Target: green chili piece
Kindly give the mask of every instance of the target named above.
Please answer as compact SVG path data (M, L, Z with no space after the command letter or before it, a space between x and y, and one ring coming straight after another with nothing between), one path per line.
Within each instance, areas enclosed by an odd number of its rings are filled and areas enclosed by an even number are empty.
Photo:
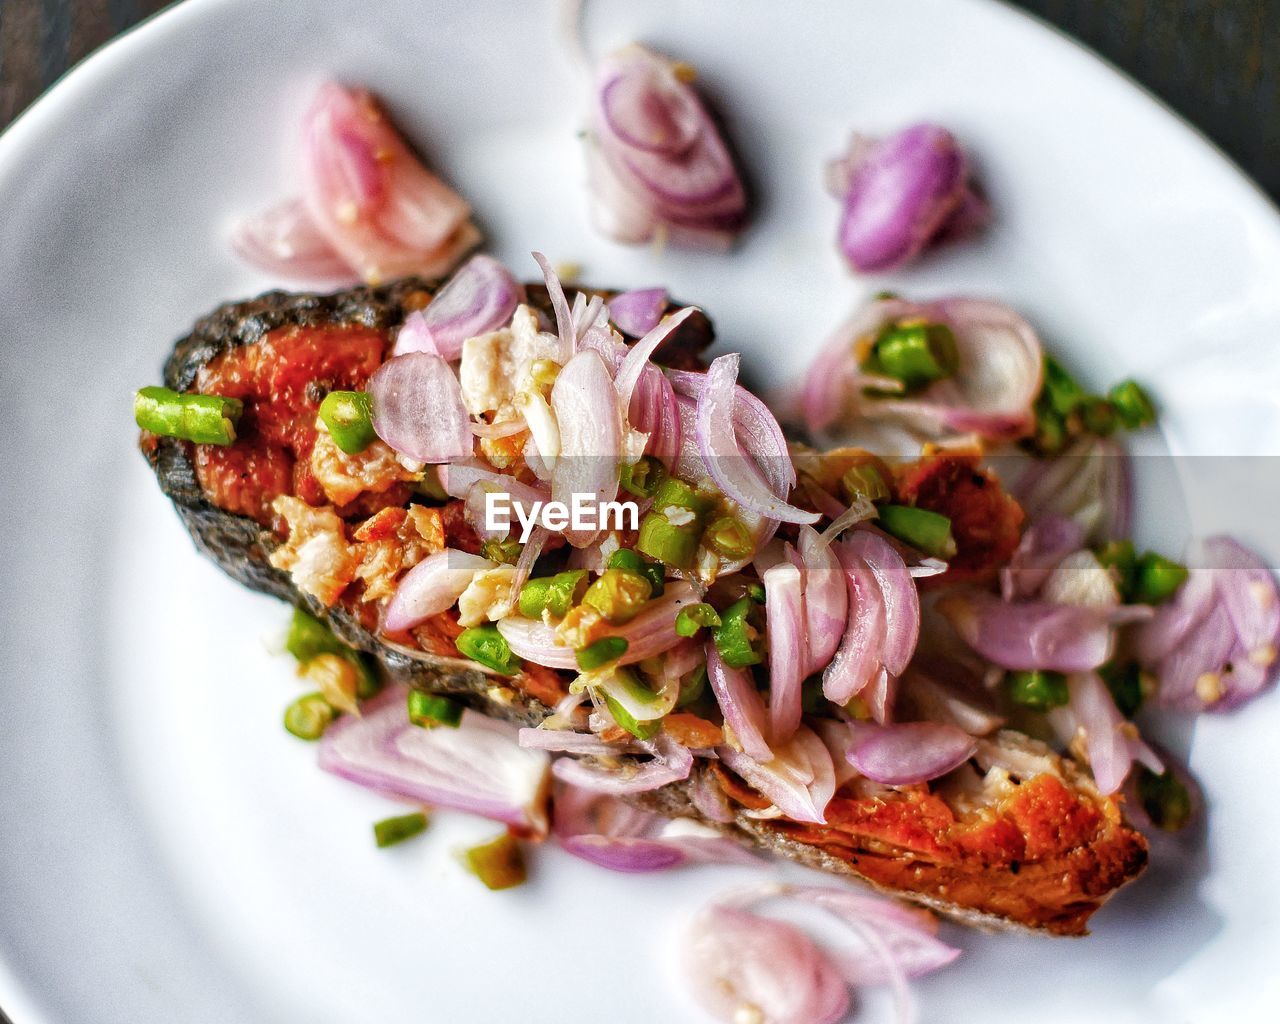
M654 496L654 507L662 512L671 507L688 509L702 517L711 509L713 502L708 498L700 494L690 485L674 477L667 477L659 485Z
M860 497L873 502L884 501L891 497L891 491L883 475L874 463L867 461L853 466L842 475L840 483L841 489L847 501L851 503Z
M1148 426L1156 421L1156 410L1150 397L1138 383L1130 379L1117 384L1109 391L1108 396L1118 416L1126 428L1132 430Z
M745 597L733 603L720 614L721 624L713 629L713 641L723 661L732 667L740 668L760 663L763 655L752 645L758 636L757 630L749 623L748 618L754 607L750 598Z
M501 674L510 676L518 674L522 666L520 660L513 655L507 641L502 637L495 624L489 623L469 628L461 633L455 642L457 649L465 656L476 662Z
M635 463L622 466L620 472L620 484L623 489L636 496L646 498L653 497L666 475L666 471L661 462L650 456L644 456Z
M1170 770L1157 774L1139 764L1137 782L1138 796L1146 812L1156 826L1167 831L1177 831L1185 827L1191 817L1192 809L1190 794L1180 779Z
M958 355L954 335L947 325L912 321L888 327L880 334L873 347L869 367L901 381L909 389L915 389L953 375L958 367Z
M747 598L759 605L765 605L767 596L764 585L758 581L751 581L745 584L744 591Z
M1042 396L1034 405L1035 423L1034 443L1036 450L1043 454L1051 455L1059 452L1065 447L1068 437L1065 421Z
M1085 391L1057 360L1046 354L1043 360L1043 375L1042 394L1052 411L1060 417L1067 417L1077 409L1088 397Z
M422 833L427 828L428 820L425 813L419 812L385 819L374 824L373 829L377 848L385 848L391 846Z
M680 610L675 620L675 632L682 637L691 637L697 634L699 630L705 627L717 627L721 625L721 618L710 604L701 602L689 606Z
M1034 670L1011 672L1007 679L1008 692L1011 699L1018 704L1036 711L1045 711L1067 704L1069 696L1066 678L1063 674L1051 671Z
M298 738L311 741L319 739L334 718L336 713L320 693L310 693L298 698L286 708L283 719L286 730Z
M134 408L136 424L142 429L156 435L179 438L202 444L231 445L236 439L235 427L243 411L243 403L238 399L209 395L179 393L164 387L151 386L140 389L135 396Z
M1186 567L1153 552L1147 552L1139 560L1134 571L1132 601L1136 603L1153 605L1162 603L1172 597L1187 579L1190 572Z
M576 652L575 657L579 669L583 671L591 671L602 667L621 658L626 652L629 646L626 638L615 636L606 636Z
M358 674L356 696L362 699L372 696L380 690L381 686L372 657L351 647L340 640L325 623L301 609L294 609L285 642L286 649L302 666L322 654L335 654L354 664Z
M698 666L682 684L680 693L675 706L682 709L694 704L700 700L706 691L707 678L707 670L705 664Z
M687 524L677 526L672 524L662 512L654 510L647 513L641 522L635 549L650 557L675 568L688 569L692 567L701 534L701 527L698 518Z
M611 555L605 568L627 571L646 579L651 587L651 597L661 596L665 589L665 573L662 565L648 560L632 549L620 548Z
M754 549L754 542L745 525L739 520L731 516L721 516L712 521L705 530L702 540L716 554L729 561L734 561L747 557Z
M1102 398L1089 398L1081 408L1081 417L1086 430L1098 436L1105 437L1113 434L1119 425L1119 419L1115 408L1112 403Z
M956 546L951 530L951 519L941 514L911 506L886 504L879 507L878 525L889 534L929 556L944 559L952 558L956 553Z
M481 553L486 557L495 562L515 565L518 561L524 546L517 541L509 539L502 541L494 539L484 542Z
M509 888L522 884L527 878L526 866L521 848L517 840L508 833L503 833L488 842L463 851L463 860L468 869L480 879L487 888L495 891Z
M609 711L617 724L638 739L644 740L651 739L661 728L661 719L637 720L623 703L605 689L601 688L596 691L604 697ZM657 695L637 679L634 674L625 669L616 669L613 676L614 682L626 689L632 700L639 704L653 704L657 699Z
M563 571L552 577L540 577L530 580L522 587L519 598L519 607L521 614L531 618L540 618L545 610L560 619L581 599L586 589L588 574L585 569Z
M370 396L365 392L345 391L331 391L322 401L319 410L319 417L337 446L346 454L356 454L365 450L377 437L372 424L372 412Z
M449 496L440 480L439 473L440 466L429 465L424 468L422 478L414 484L414 490L418 493L433 500L443 502L449 500Z
M611 624L620 624L630 621L642 610L651 596L652 588L646 577L623 569L607 569L600 577L590 585L582 599L582 603L596 609Z
M414 689L409 691L407 702L408 717L411 723L422 728L434 728L440 726L455 728L459 726L463 711L462 705L447 697L428 693Z
M1153 690L1152 681L1142 671L1136 662L1128 662L1120 665L1113 662L1099 668L1099 674L1108 687L1118 708L1126 718L1131 718L1141 706L1149 692Z

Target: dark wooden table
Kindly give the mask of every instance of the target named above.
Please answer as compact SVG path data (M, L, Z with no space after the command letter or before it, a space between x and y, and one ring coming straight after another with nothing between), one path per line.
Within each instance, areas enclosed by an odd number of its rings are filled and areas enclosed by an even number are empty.
M1273 197L1280 198L1280 0L1012 0L1017 4L1072 34L1139 81L1204 132L1253 176ZM166 5L166 0L0 0L0 128L7 124L70 66L108 39Z

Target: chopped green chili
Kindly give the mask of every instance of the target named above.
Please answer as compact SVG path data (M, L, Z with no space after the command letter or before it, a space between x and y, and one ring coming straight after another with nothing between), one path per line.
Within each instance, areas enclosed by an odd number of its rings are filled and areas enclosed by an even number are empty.
M342 642L325 623L301 609L294 609L285 641L285 648L302 666L322 654L335 654L351 662L358 672L356 696L362 699L372 696L380 690L381 684L374 666L374 659Z
M881 333L874 344L867 368L900 380L909 389L915 389L953 375L958 367L958 355L954 336L950 328L943 324L934 324L917 321L890 326Z
M423 728L434 728L440 726L455 728L459 726L463 711L462 705L447 697L428 693L414 689L409 691L407 702L408 717L411 723Z
M651 739L661 728L661 719L637 720L623 703L606 690L601 687L597 692L603 695L610 713L618 725L638 739L644 740ZM638 704L653 704L657 699L657 695L650 690L630 671L621 668L614 670L613 677L614 682L626 689L631 699Z
M683 508L694 512L700 517L706 514L712 507L712 500L700 494L691 486L675 477L666 477L659 485L654 496L654 507L663 511L671 507Z
M501 541L494 539L485 542L482 546L482 553L484 557L496 562L515 565L518 561L524 546L517 541L509 539Z
M758 605L764 605L766 602L766 591L764 585L758 581L750 581L745 584L744 589L745 596Z
M957 552L951 529L951 519L938 513L911 506L886 504L879 507L878 525L889 534L929 556L944 559L953 557Z
M1051 410L1061 417L1066 417L1075 411L1088 397L1086 392L1053 356L1045 355L1043 361L1043 375L1042 394Z
M541 577L530 580L521 589L519 603L521 614L531 618L540 618L545 610L557 618L563 618L575 604L581 600L588 586L588 572L582 568L562 572L550 577Z
M1118 416L1126 428L1132 430L1151 425L1156 419L1156 411L1153 403L1146 391L1134 380L1126 380L1114 386L1109 392L1108 396Z
M502 890L522 884L527 879L527 872L522 851L518 841L508 833L503 833L490 841L463 851L463 863L491 890Z
M629 646L626 638L615 636L606 636L576 652L575 658L578 666L582 671L591 671L602 667L621 658L626 652Z
M1189 575L1188 568L1153 552L1147 552L1138 561L1133 578L1132 601L1141 604L1159 604L1171 598L1187 579Z
M891 491L884 476L873 462L867 461L853 466L842 475L840 483L841 489L847 501L851 503L860 497L873 502L884 501L891 497Z
M428 465L424 469L422 478L414 484L415 491L420 494L436 501L447 501L449 497L440 480L439 473L440 466Z
M722 516L710 522L703 535L703 542L718 555L727 560L734 561L747 557L754 549L753 537L741 521L731 516Z
M1063 674L1051 671L1034 670L1010 672L1007 681L1009 696L1015 703L1037 711L1046 711L1056 707L1063 706L1068 702L1069 696L1066 678Z
M1139 764L1137 780L1138 795L1145 811L1157 827L1167 831L1177 831L1185 827L1191 817L1192 809L1190 794L1180 779L1170 770L1157 774Z
M418 812L385 819L374 824L373 829L377 848L384 848L394 845L426 831L428 820L425 813Z
M463 655L480 664L501 674L510 676L521 672L522 662L512 654L510 647L497 628L495 624L487 623L482 625L466 629L460 634L455 642L456 647Z
M1131 718L1141 706L1152 687L1150 679L1146 677L1136 662L1127 662L1119 665L1113 662L1099 668L1099 674L1109 688L1117 707L1125 717Z
M179 393L164 387L151 386L140 389L135 396L134 408L136 424L142 429L156 435L179 438L201 444L230 445L236 440L235 427L243 411L243 403L238 399L209 395Z
M721 624L713 629L713 641L723 661L729 666L739 668L761 663L763 655L753 645L759 634L748 620L754 606L750 598L745 597L733 603L720 614Z
M623 489L636 496L646 498L654 496L667 474L660 461L650 456L644 456L635 463L622 466L620 472L620 484Z
M298 698L286 708L283 719L286 730L298 738L311 741L319 739L335 716L335 711L320 693L310 693Z
M590 585L582 599L582 603L596 609L610 624L620 624L630 621L644 608L652 593L651 585L646 577L623 569L610 568Z
M336 445L346 454L356 454L365 450L376 438L372 420L372 409L370 397L366 392L344 391L331 391L320 404L319 417Z
M605 568L624 570L640 576L649 582L651 589L651 597L662 596L665 590L665 572L662 564L650 561L632 549L620 548L611 555Z
M710 604L704 602L700 602L681 609L677 615L675 623L675 632L682 637L691 637L697 634L700 629L706 627L716 627L721 625L721 618Z
M696 519L690 523L677 526L672 524L661 511L649 511L642 520L635 548L650 557L677 568L687 569L692 566L698 546L701 533L700 525Z
M698 702L703 696L706 691L707 677L707 670L705 664L698 666L682 684L680 693L676 703L676 708L685 708Z
M1115 408L1112 403L1102 398L1089 398L1081 408L1081 417L1086 430L1098 436L1105 437L1113 434L1119 425L1119 419Z
M1036 400L1034 408L1035 420L1034 446L1039 453L1053 455L1065 448L1068 437L1066 426L1062 417L1056 413L1043 398Z

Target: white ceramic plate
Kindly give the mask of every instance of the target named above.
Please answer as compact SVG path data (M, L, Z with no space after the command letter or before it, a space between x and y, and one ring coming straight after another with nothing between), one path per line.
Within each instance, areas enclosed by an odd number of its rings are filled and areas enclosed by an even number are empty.
M981 0L776 3L592 2L587 33L595 47L641 38L695 63L722 104L763 198L758 222L734 256L659 255L605 243L588 230L576 140L581 100L545 3L192 0L91 58L0 139L3 485L0 741L0 1004L21 1024L221 1022L626 1021L699 1019L677 986L672 941L688 910L744 872L701 868L659 877L617 877L547 850L526 889L490 895L453 864L451 848L491 827L443 815L424 840L376 852L368 826L391 809L384 801L316 770L312 750L281 731L279 711L297 691L287 661L269 650L286 617L281 605L244 591L198 557L135 450L130 393L155 378L170 341L207 308L275 284L233 261L221 240L229 216L282 194L289 130L307 90L326 74L370 84L436 166L474 202L498 254L528 274L532 247L583 265L590 280L632 286L661 282L711 311L724 346L740 347L758 384L794 376L832 325L871 287L846 277L831 246L836 210L820 186L820 166L854 126L874 132L927 116L952 127L974 152L1000 217L982 242L945 252L890 285L922 297L969 289L1016 303L1094 386L1132 373L1151 382L1166 407L1165 437L1180 453L1240 456L1280 452L1280 221L1262 196L1210 146L1095 59L1022 15ZM1099 914L1086 942L951 932L965 958L918 986L925 1021L1240 1021L1280 1004L1280 886L1272 852L1280 833L1272 776L1280 703L1267 697L1241 715L1199 723L1192 756L1213 810L1207 847L1156 867ZM1199 529L1232 529L1277 560L1276 475L1256 460L1230 501L1191 505ZM1189 515L1173 493L1146 487L1138 509L1142 532L1177 547ZM864 1020L884 1012L873 994Z

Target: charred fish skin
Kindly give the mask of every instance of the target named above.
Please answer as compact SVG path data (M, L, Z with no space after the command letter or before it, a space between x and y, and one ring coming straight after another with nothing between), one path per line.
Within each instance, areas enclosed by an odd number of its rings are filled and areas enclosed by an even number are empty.
M279 542L274 534L249 517L225 511L210 502L198 481L189 443L162 436L141 447L165 495L169 497L198 551L243 586L278 598L324 620L343 641L376 657L390 680L455 698L482 713L528 725L538 725L551 711L545 704L469 661L393 648L367 629L352 613L339 605L327 607L295 588L288 574L270 565L268 558ZM178 392L191 388L201 368L231 349L260 342L270 332L282 327L356 326L389 331L400 326L411 312L425 307L443 282L409 277L381 287L362 286L330 294L271 291L245 301L226 303L197 321L189 334L176 341L163 367L164 385ZM689 318L663 347L664 357L679 369L699 365L699 353L713 342L714 332L708 317L699 312ZM554 323L554 310L544 284L526 285L528 302ZM601 290L587 292L609 298L617 291Z

